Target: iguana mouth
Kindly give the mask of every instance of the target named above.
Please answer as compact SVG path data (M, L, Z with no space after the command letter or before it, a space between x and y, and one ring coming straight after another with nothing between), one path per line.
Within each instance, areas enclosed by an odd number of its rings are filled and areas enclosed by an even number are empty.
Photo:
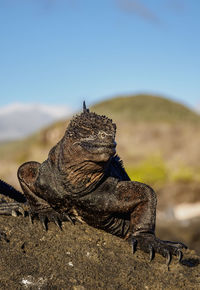
M116 150L115 151L116 146L116 142L110 143L98 142L100 143L83 142L81 142L81 146L85 149L91 152L92 153L110 153L115 154Z

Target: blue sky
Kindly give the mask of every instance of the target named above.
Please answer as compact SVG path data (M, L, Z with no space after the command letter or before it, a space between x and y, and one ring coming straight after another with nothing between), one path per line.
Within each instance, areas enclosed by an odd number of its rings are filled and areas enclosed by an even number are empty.
M1 46L0 61L0 107L14 102L31 103L39 103L61 105L67 105L75 109L80 108L83 98L90 104L117 95L136 93L154 93L164 95L192 106L200 103L200 16L200 1L190 0L95 0L0 0L0 42Z

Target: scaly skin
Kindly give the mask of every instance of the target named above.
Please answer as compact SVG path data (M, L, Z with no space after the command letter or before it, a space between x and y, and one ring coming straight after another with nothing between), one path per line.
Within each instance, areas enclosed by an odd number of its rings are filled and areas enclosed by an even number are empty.
M63 220L69 220L73 222L78 219L96 228L102 229L112 234L128 240L132 243L133 249L133 253L138 248L146 252L150 253L151 260L156 252L167 258L167 264L169 264L171 259L171 255L177 255L181 260L182 254L181 249L187 247L181 243L176 243L159 240L155 235L156 205L156 195L152 188L148 185L130 180L119 158L116 154L116 145L115 140L116 126L111 120L104 116L100 116L94 113L90 113L84 104L83 113L73 118L68 127L62 139L50 151L47 159L41 164L33 161L22 164L18 170L18 177L21 187L30 207L30 215L32 219L38 217L46 229L48 221L53 221L60 226Z

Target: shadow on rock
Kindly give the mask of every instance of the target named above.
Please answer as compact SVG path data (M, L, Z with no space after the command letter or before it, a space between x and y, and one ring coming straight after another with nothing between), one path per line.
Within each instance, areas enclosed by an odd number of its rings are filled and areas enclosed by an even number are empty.
M200 263L200 259L196 258L190 258L186 259L183 259L181 262L182 265L189 267L195 267L199 265Z

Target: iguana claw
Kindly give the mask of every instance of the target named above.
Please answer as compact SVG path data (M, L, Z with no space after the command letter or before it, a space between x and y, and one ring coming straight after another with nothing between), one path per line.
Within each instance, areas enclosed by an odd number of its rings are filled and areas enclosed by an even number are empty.
M182 251L180 250L178 250L178 262L181 262L183 255Z
M171 254L168 249L166 252L166 265L169 266L171 261Z
M54 216L53 219L54 222L61 231L62 229L62 225L60 219L56 216Z
M39 219L45 231L49 230L48 229L47 223L48 223L47 217L44 215L39 215Z
M153 259L154 257L154 250L152 246L150 244L149 248L150 252L149 251L150 254L149 259L150 263Z
M15 209L14 208L11 212L11 215L15 217L17 217L17 213Z
M33 218L32 214L29 213L29 220L30 224L33 224Z
M137 240L133 238L132 241L132 250L133 254L136 252Z
M67 220L70 222L71 222L71 224L75 225L75 223L73 219L72 219L68 213L65 213L64 216L66 219Z

